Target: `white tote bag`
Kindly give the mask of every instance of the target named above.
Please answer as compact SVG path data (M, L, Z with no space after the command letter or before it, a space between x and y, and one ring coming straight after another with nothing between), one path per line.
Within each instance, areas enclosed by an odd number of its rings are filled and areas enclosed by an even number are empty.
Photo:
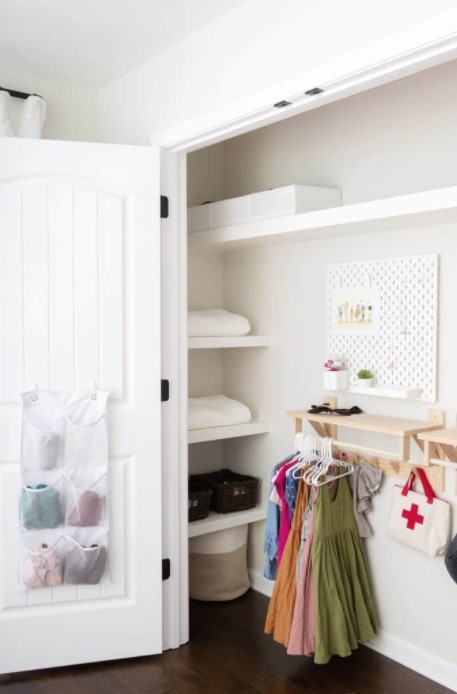
M417 470L424 494L414 491L415 473L412 472L403 488L399 486L394 486L394 495L387 536L396 541L421 551L431 556L435 556L444 554L449 543L451 526L450 505L446 502L437 498L424 471L420 467Z

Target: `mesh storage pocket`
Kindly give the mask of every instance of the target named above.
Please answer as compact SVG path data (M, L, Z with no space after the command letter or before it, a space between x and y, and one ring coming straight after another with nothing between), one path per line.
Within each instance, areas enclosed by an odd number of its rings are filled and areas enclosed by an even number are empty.
M73 469L77 468L81 470L105 465L108 457L105 408L108 393L98 392L93 400L91 397L81 400L72 400L71 397L64 403L66 416L66 429L63 447L63 457L67 468Z
M23 527L29 530L34 529L56 528L65 522L61 506L62 494L62 478L59 473L55 472L51 473L47 472L37 472L35 473L25 473L23 486L21 491L20 500L21 517Z
M98 584L104 579L107 567L107 537L105 529L100 529L98 532L93 529L89 531L76 531L70 535L65 536L66 549L65 553L64 582L68 584Z
M23 458L24 470L52 470L60 465L63 444L66 426L66 421L57 410L52 410L51 414L42 408L29 408L24 419L22 436L23 444Z
M56 535L52 531L47 533L30 533L28 538L24 543L22 554L21 571L21 579L23 587L28 590L37 588L50 587L56 587L62 583L62 567L61 544L60 536Z
M68 477L68 487L66 497L66 521L68 525L80 527L96 526L103 522L105 514L106 496L106 475L103 467L89 472L76 472Z

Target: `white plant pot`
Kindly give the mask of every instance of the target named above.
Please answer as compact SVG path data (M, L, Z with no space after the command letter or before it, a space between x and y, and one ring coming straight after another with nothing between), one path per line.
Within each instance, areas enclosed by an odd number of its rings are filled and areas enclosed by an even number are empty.
M354 384L355 386L360 387L364 387L368 388L373 386L373 382L374 380L375 379L371 378L366 379L356 378Z
M337 391L346 390L348 387L348 374L347 370L341 370L339 371L324 371L323 386L324 390Z

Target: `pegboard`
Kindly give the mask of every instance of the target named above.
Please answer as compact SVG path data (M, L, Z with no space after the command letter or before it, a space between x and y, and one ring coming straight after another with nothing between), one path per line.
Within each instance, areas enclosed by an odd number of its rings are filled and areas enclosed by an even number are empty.
M374 372L377 387L390 386L421 389L420 400L431 402L436 400L437 323L438 279L438 255L420 255L404 257L334 264L328 266L328 357L342 359L349 373L349 381L352 385L359 369L368 369Z

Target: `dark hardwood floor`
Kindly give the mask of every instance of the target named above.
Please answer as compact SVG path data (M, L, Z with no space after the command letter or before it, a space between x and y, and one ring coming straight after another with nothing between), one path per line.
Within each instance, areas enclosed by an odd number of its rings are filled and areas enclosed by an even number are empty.
M191 643L175 651L169 651L159 656L41 671L14 676L0 677L0 689L2 693L27 694L183 694L323 694L448 694L452 691L433 682L362 646L353 656L344 659L334 658L328 666L315 666L310 659L287 656L283 648L262 633L268 599L251 591L240 599L229 603L191 603Z

